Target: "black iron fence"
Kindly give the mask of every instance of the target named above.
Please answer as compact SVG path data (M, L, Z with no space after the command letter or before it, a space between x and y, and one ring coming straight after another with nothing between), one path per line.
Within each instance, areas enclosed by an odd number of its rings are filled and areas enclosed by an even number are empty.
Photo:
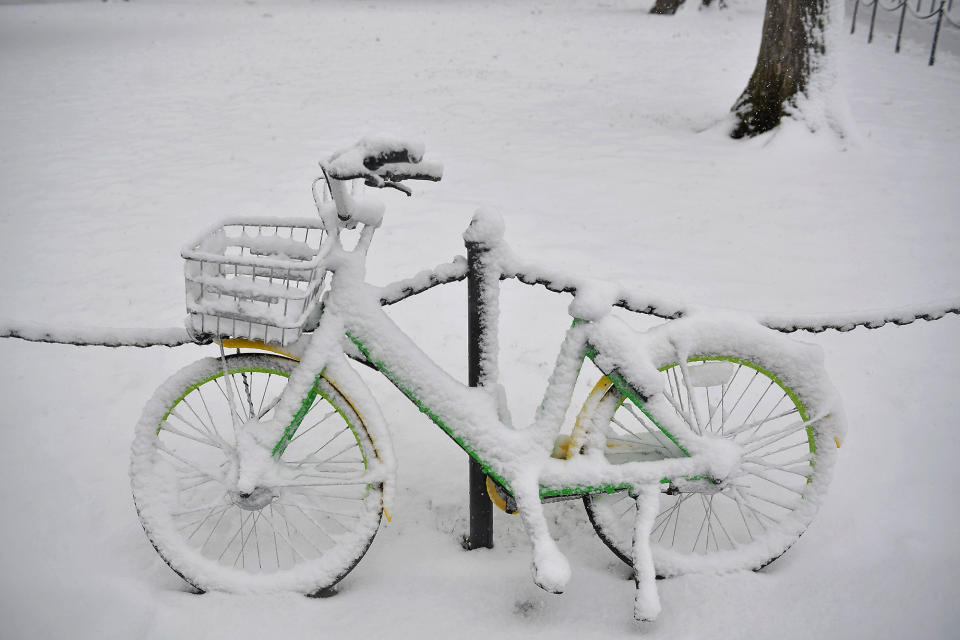
M901 0L889 6L884 5L881 0L854 0L853 4L851 28L850 33L855 33L859 9L861 5L870 10L870 22L867 42L872 43L879 9L892 13L899 12L895 49L896 53L900 53L904 27L908 14L912 20L927 21L934 25L932 29L932 38L928 63L929 67L935 64L936 52L942 28L960 29L960 17L953 19L950 14L953 9L954 0L930 0L929 6L925 7L925 0Z

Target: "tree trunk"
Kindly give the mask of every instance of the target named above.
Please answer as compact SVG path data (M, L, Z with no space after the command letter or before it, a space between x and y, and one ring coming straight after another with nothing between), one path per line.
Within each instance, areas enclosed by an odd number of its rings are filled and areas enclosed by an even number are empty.
M685 0L657 0L648 13L662 15L674 15L681 5L684 4ZM711 5L713 0L701 0L700 9L708 8ZM721 9L725 8L725 1L721 0L719 4Z
M792 108L796 107L798 98L807 94L811 77L817 69L826 50L825 40L827 0L767 0L760 48L756 65L747 86L732 108L737 121L731 133L732 138L752 137L768 131L779 125L783 116Z
M656 0L655 4L650 10L650 14L667 15L671 15L675 14L679 7L683 4L685 0Z

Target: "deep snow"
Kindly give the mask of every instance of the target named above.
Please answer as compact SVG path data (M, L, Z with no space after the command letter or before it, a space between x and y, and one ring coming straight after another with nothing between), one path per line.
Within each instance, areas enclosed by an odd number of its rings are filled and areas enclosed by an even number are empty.
M759 41L762 2L753 0L728 9L655 18L634 0L555 2L182 2L156 1L0 6L0 283L4 316L47 323L135 327L180 325L184 316L181 244L226 215L313 215L309 187L319 159L366 134L384 131L420 139L446 169L442 183L415 186L413 199L386 192L386 219L371 251L370 280L381 285L462 253L462 232L479 205L501 211L507 238L520 257L696 303L781 315L891 307L960 295L957 159L960 64L945 50L928 69L922 40L902 52L846 38L840 68L856 132L844 145L794 128L745 144L728 140L718 125L749 77ZM548 512L574 573L564 596L543 594L529 579L529 549L516 520L497 513L496 549L464 553L466 457L383 380L363 372L392 424L400 466L397 508L371 549L334 598L193 596L155 554L136 521L126 475L133 424L154 388L180 366L211 353L210 348L112 350L0 341L4 447L0 451L0 621L4 637L313 637L324 635L504 637L947 638L960 626L956 506L959 318L934 323L801 337L825 347L829 374L845 400L850 425L830 494L808 532L786 556L761 573L660 582L664 612L656 626L638 627L630 618L633 587L625 567L596 540L579 504L551 505ZM504 286L500 365L516 423L530 422L566 326L569 297L510 282ZM444 285L389 311L450 372L465 379L464 285Z

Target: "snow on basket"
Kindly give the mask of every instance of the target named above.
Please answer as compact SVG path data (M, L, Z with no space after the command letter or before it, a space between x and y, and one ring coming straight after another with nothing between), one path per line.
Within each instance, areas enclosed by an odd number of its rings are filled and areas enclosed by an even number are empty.
M324 258L329 249L328 236L320 219L255 217L225 219L182 249L181 254L185 261L187 329L197 337L243 338L282 345L298 340L305 326L315 322L325 274Z

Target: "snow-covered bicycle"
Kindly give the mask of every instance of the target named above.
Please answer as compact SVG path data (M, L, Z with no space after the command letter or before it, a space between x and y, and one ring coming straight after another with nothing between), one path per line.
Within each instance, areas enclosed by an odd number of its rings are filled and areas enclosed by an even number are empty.
M842 408L823 371L819 348L790 339L733 313L694 314L638 333L609 313L613 300L605 286L579 286L569 310L573 317L533 424L514 428L496 385L470 389L443 371L392 322L380 307L383 289L364 283L365 260L384 207L356 196L350 181L408 191L404 179L440 180L442 166L422 160L422 146L386 138L366 139L321 164L325 176L313 184L320 218L225 220L185 248L189 329L199 342L218 342L220 355L200 360L175 374L155 392L138 423L132 454L131 479L136 508L149 539L170 567L197 589L242 592L295 591L317 595L340 581L363 557L392 502L395 464L389 430L377 404L346 356L379 370L484 468L491 499L507 512L518 512L533 545L533 580L548 592L561 592L570 576L569 565L547 529L541 502L582 498L595 530L616 555L635 568L637 619L652 619L660 612L655 576L757 569L779 557L805 531L825 492L844 427ZM516 267L498 216L477 214L464 238L486 246L485 259L494 279ZM574 387L586 358L604 374L583 405L569 434L561 432Z

